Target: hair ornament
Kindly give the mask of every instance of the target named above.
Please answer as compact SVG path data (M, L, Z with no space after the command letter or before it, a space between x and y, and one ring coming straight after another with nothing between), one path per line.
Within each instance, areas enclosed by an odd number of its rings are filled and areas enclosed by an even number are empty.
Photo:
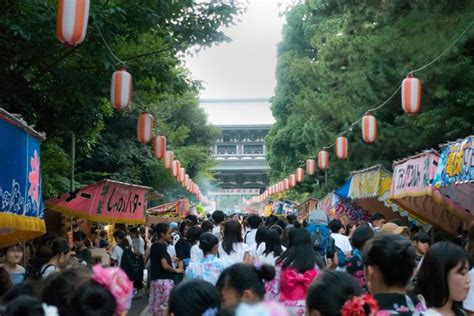
M376 312L380 309L375 299L370 295L366 294L364 295L358 296L346 301L341 310L341 316L361 316L376 315Z

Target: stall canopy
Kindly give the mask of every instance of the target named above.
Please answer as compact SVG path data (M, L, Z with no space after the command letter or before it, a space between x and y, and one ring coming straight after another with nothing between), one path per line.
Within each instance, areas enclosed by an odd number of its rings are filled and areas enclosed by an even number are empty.
M392 180L392 174L379 165L377 165L363 170L352 172L352 174L348 196L354 203L370 213L379 212L385 215L388 220L393 219L400 219L403 221L412 221L417 225L423 227L425 231L430 230L430 225L424 220L396 205L393 201L389 199Z
M456 234L458 229L464 222L468 223L470 214L453 203L443 198L437 190L434 190L433 181L436 172L439 156L437 152L433 150L429 150L415 156L399 161L394 162L394 179L391 186L391 194L390 198L403 208L413 213L418 217L452 234Z
M30 127L20 118L11 114L0 107L0 248L37 237L46 232L41 185L41 177L40 144L45 138L44 134L40 134Z
M183 218L190 213L190 204L188 199L185 198L157 206L147 209L146 214L146 221L147 225L155 224L163 222L168 222L179 221Z
M330 220L335 219L339 219L345 225L351 222L353 223L363 221L367 222L369 219L369 215L366 211L354 204L345 198L333 192L331 192L318 202L317 209L326 212Z
M101 181L83 188L74 192L65 194L58 199L50 199L44 203L47 208L70 216L74 216L87 219L91 221L107 223L145 224L145 211L147 203L145 195L152 188L119 182L107 179Z
M455 203L470 213L474 217L474 135L467 138L441 146L441 152L436 173L434 180L434 185L441 194Z

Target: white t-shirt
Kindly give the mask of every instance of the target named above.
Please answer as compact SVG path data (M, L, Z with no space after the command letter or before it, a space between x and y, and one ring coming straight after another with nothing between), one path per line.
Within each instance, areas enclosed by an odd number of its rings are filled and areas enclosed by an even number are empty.
M474 312L474 268L469 271L470 282L470 286L467 297L466 298L463 303L464 310L465 309L469 311Z
M134 253L135 252L137 252L143 255L145 254L145 243L143 239L140 236L136 239L132 239L132 244Z
M233 251L231 251L230 255L226 253L222 247L222 242L219 242L218 250L219 256L220 258L224 258L231 262L231 264L239 263L244 262L244 258L246 253L249 253L251 256L251 250L249 246L245 243L242 242L233 244Z
M275 266L277 260L279 256L275 256L273 251L270 253L265 255L264 253L265 249L265 245L266 244L262 243L257 250L257 260L261 262L261 263L268 264L274 266ZM286 249L286 248L282 246L283 253Z
M111 259L115 261L117 267L120 267L121 263L122 256L123 254L123 250L120 246L116 245L113 248L112 254L111 255Z
M341 234L332 233L331 236L335 241L335 245L345 253L350 252L352 251L352 247L350 241L348 237Z
M220 225L215 226L212 230L212 234L214 234L220 241L221 239L221 234Z
M175 248L173 245L168 245L167 249L167 253L168 253L171 259L172 263L172 267L175 268L177 267L177 262L172 258L176 257L176 253Z
M191 262L195 262L201 260L204 256L203 252L200 248L199 245L199 241L198 243L192 246L190 252L190 260Z
M256 244L256 235L257 229L251 229L251 230L247 232L244 236L244 241L247 245L251 246L255 244Z
M58 269L56 266L46 263L48 264L46 264L42 266L40 271L42 279L46 279L49 275L59 270Z

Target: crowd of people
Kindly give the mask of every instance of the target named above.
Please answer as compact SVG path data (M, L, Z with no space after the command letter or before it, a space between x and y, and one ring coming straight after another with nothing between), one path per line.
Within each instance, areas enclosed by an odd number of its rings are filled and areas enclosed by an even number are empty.
M358 222L345 225L338 219L329 220L325 212L315 211L301 223L295 215L261 217L254 215L226 217L222 211L216 211L205 220L191 214L179 223L161 223L147 227L130 227L127 231L117 230L113 231L114 244L109 246L105 232L87 234L75 228L73 246L66 239L49 234L28 245L14 245L4 249L4 262L0 268L0 314L8 316L17 315L95 315L99 316L124 315L130 310L132 299L148 295L149 304L141 315L203 315L207 316L220 315L321 315L474 315L474 271L474 226L464 239L434 240L426 232L412 230L395 220L387 223L383 214L374 213L369 223ZM110 255L110 262L96 264L91 255L91 247L106 248Z

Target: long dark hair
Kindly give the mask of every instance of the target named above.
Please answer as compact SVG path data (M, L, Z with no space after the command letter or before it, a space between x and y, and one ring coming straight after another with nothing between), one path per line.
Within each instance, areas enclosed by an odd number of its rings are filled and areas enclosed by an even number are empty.
M233 250L233 244L243 242L241 225L238 221L234 220L230 220L225 222L224 227L224 234L222 243L222 247L226 253L230 255Z
M289 240L288 249L278 258L276 263L278 264L282 263L284 269L290 266L300 273L304 273L306 271L314 268L316 263L316 259L309 234L306 229L302 228L292 228L289 233Z
M438 308L443 306L449 301L449 295L448 272L461 263L460 270L465 269L467 274L469 268L469 254L463 249L454 243L442 241L435 244L431 247L425 255L418 273L418 278L416 288L416 293L422 294L426 301L428 307L433 307ZM459 302L453 302L452 308L456 315L463 315Z
M257 249L259 245L265 241L265 235L268 228L264 226L262 226L258 228L256 232L255 239L257 245Z
M273 255L276 257L280 256L283 252L283 249L282 249L280 236L277 230L271 229L270 229L265 232L265 249L264 254L267 255L273 252Z
M215 286L220 290L224 288L233 288L239 295L243 295L245 290L252 290L259 298L264 299L265 291L264 281L270 281L274 279L275 275L275 270L272 266L263 264L259 269L252 265L242 263L238 263L229 267L222 272Z

